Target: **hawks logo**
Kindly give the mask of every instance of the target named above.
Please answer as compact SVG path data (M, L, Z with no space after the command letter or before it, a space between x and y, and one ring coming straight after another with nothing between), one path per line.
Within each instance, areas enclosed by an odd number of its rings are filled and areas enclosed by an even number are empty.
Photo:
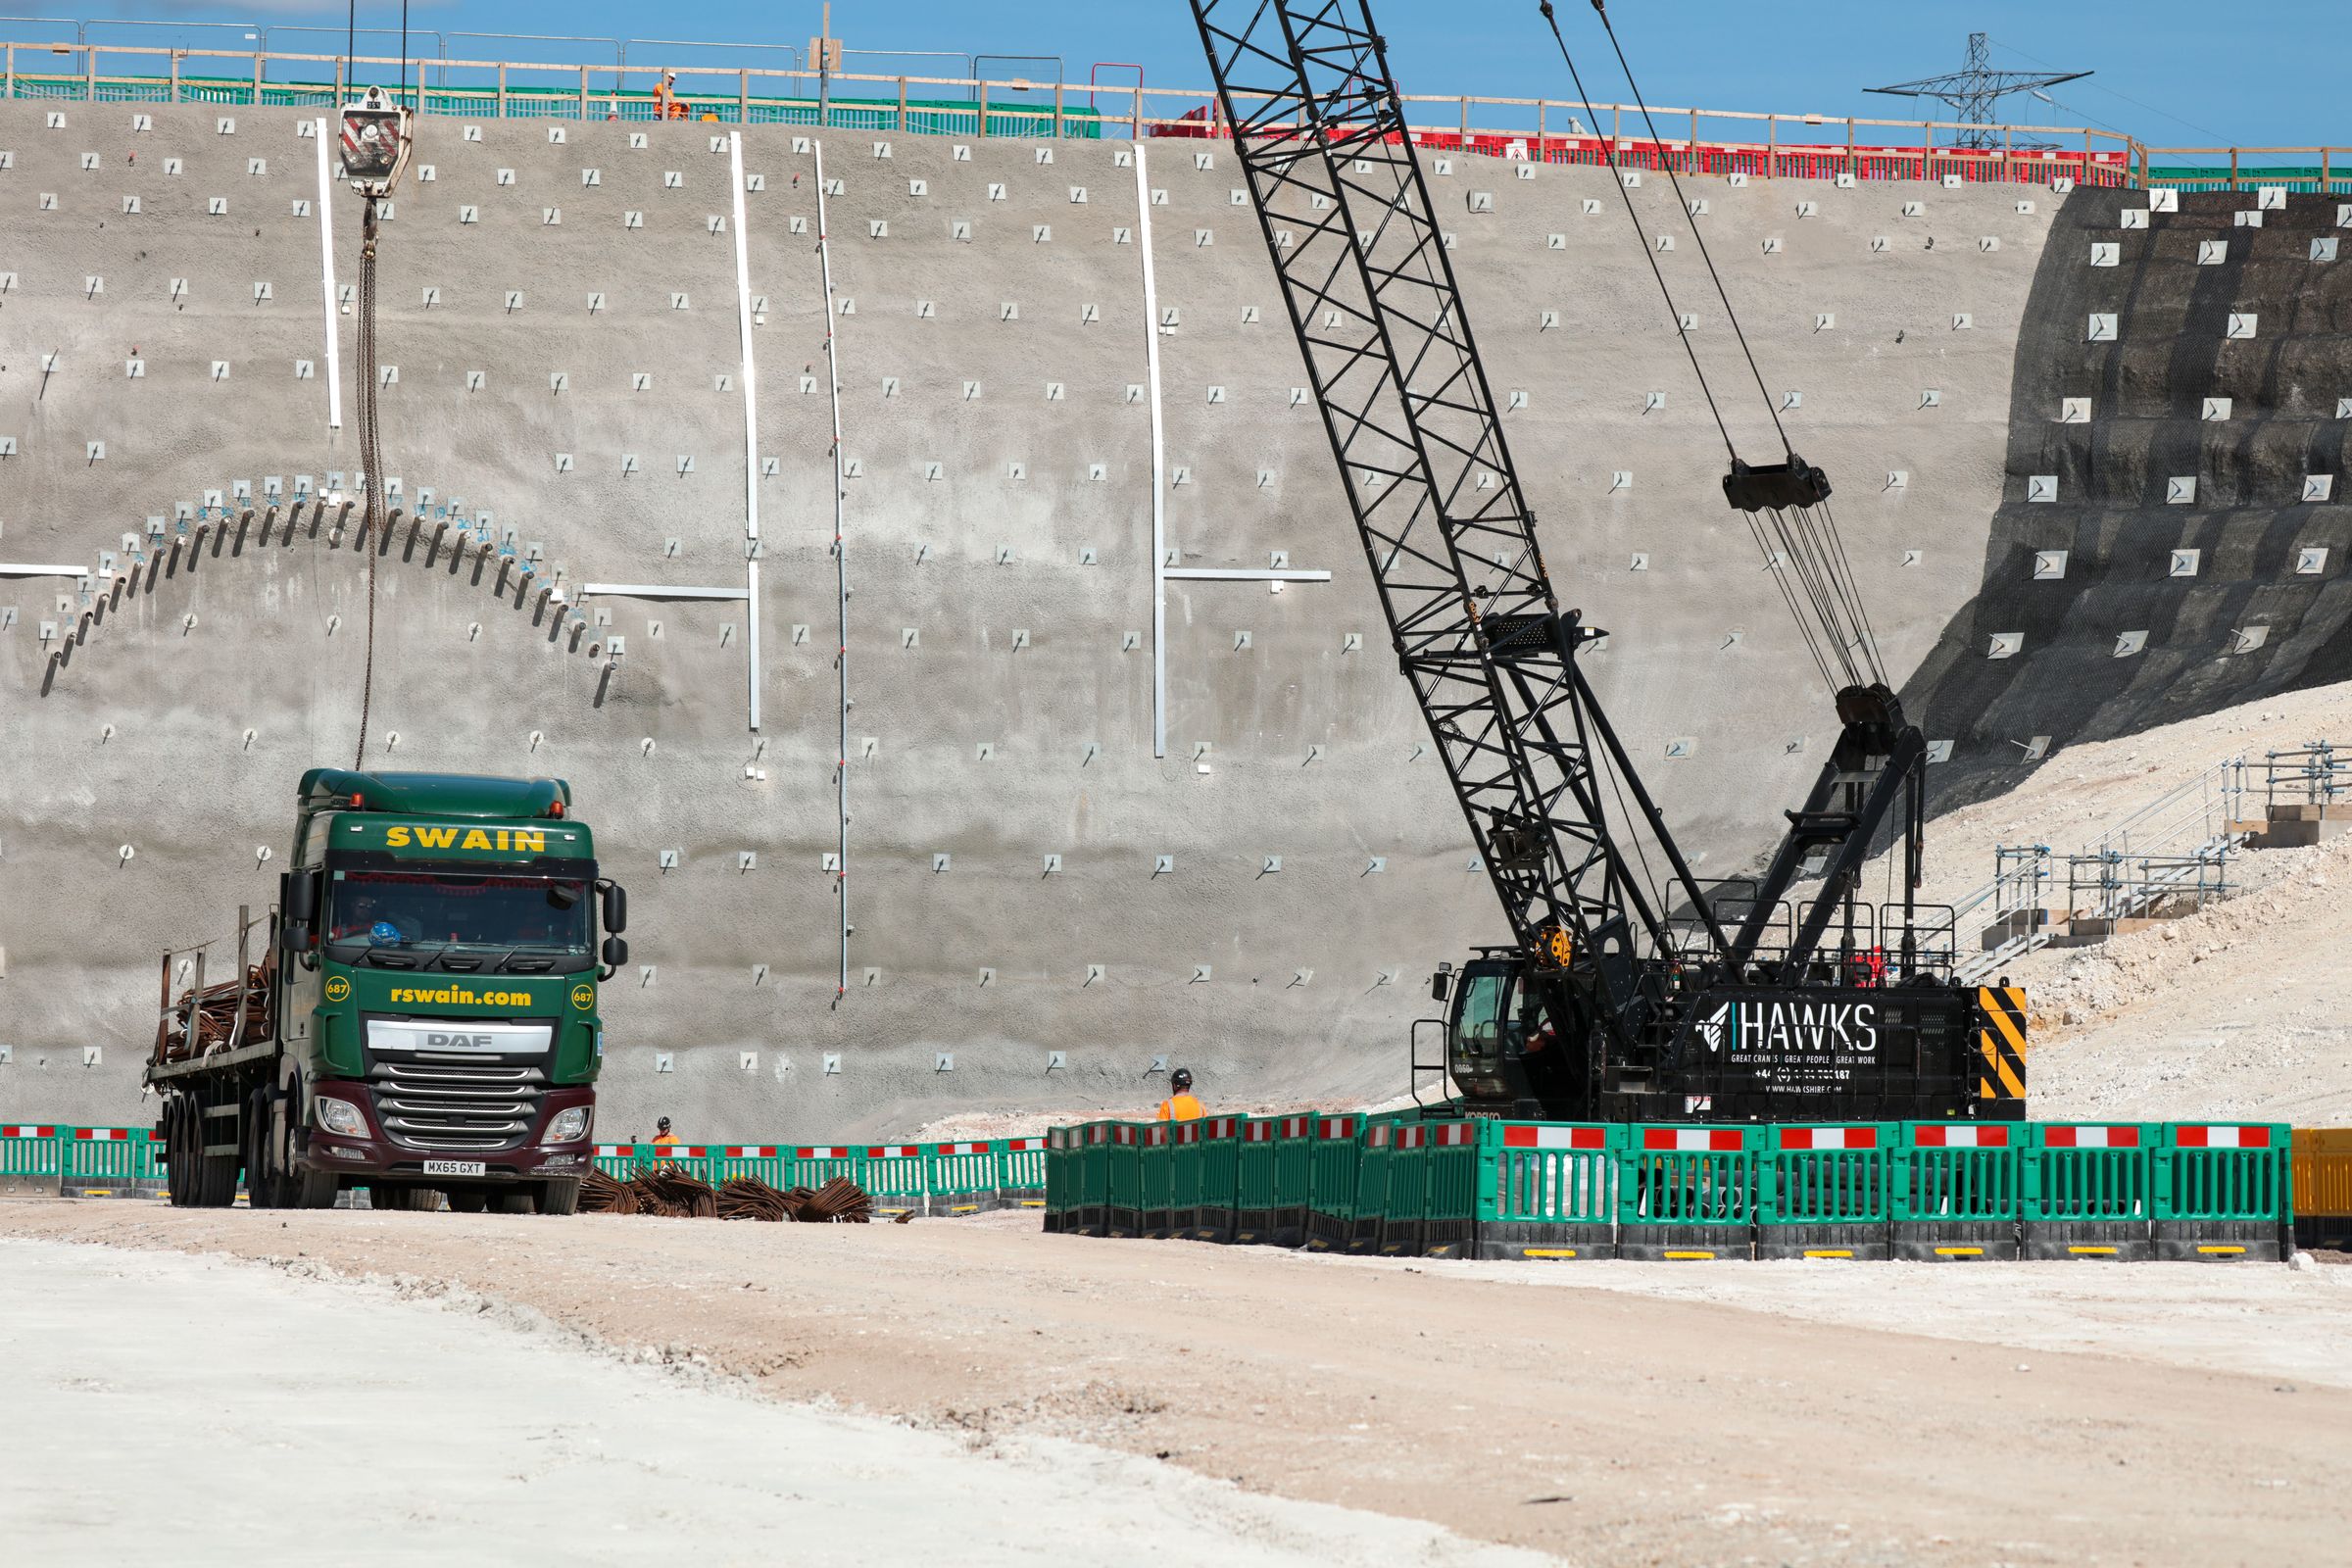
M1710 1054L1720 1054L1725 1042L1725 1037L1730 1024L1731 1004L1727 1002L1720 1006L1708 1017L1699 1021L1696 1027Z

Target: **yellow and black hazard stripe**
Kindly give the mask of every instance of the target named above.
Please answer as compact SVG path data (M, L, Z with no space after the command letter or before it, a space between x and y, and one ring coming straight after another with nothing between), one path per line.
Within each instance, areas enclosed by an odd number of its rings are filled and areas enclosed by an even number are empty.
M2028 1034L2025 990L2020 987L1980 987L1977 992L1979 1008L1979 1099L1985 1102L2014 1102L2022 1109L2026 1092Z

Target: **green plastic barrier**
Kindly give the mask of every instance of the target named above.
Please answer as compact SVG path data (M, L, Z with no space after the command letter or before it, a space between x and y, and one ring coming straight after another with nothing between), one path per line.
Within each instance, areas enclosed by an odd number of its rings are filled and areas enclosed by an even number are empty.
M1640 1123L1630 1128L1619 1180L1617 1245L1620 1257L1658 1260L1698 1260L1751 1256L1751 1228L1756 1212L1764 1128Z
M1420 1256L1426 1224L1429 1169L1427 1147L1433 1123L1421 1121L1391 1123L1382 1195L1378 1252L1387 1256Z
M884 1145L865 1148L865 1175L860 1184L873 1200L875 1219L895 1219L903 1214L922 1215L928 1199L924 1148L919 1145Z
M1397 1118L1375 1118L1366 1122L1359 1143L1355 1218L1351 1224L1345 1250L1353 1255L1379 1252L1388 1195L1388 1183L1396 1131L1407 1122Z
M793 1151L797 1185L814 1190L837 1177L846 1179L867 1190L866 1156L862 1148L836 1146L796 1146Z
M2154 1153L2161 1124L2039 1122L2027 1125L2029 1141L2023 1199L2023 1256L2040 1259L2080 1258L2132 1261L2153 1257Z
M1290 1115L1273 1118L1274 1138L1272 1152L1270 1245L1285 1248L1298 1248L1306 1242L1313 1184L1314 1136L1317 1118L1307 1115Z
M1030 1137L996 1141L997 1185L1000 1206L1031 1209L1047 1207L1049 1146L1045 1137Z
M2225 1261L2244 1259L2279 1260L2288 1254L2293 1206L2290 1161L2291 1129L2283 1123L2165 1123L2155 1158L2155 1185L2152 1235L2157 1257L2170 1260Z
M1080 1135L1083 1129L1073 1126L1050 1127L1045 1139L1044 1163L1044 1230L1052 1234L1077 1231Z
M956 1216L987 1211L1002 1205L999 1194L1001 1143L985 1142L934 1143L925 1147L924 1165L926 1212L938 1216Z
M166 1178L161 1158L165 1146L146 1129L81 1127L57 1131L64 1162L63 1187L68 1194L84 1185L112 1190L144 1184L160 1186Z
M1097 1121L1081 1124L1077 1129L1075 1202L1073 1208L1077 1233L1098 1237L1108 1233L1109 1217L1108 1200L1112 1122Z
M1427 1165L1424 1189L1425 1220L1422 1237L1422 1255L1437 1257L1467 1257L1475 1254L1479 1155L1478 1137L1479 1123L1465 1120L1442 1120L1424 1123L1429 1135L1420 1152Z
M2027 1134L2025 1126L2005 1121L1903 1123L1895 1152L1891 1199L1890 1250L1896 1258L1920 1261L2014 1260L2019 1257Z
M1191 1240L1228 1244L1236 1240L1238 1184L1244 1132L1249 1118L1218 1115L1180 1125L1173 1155L1177 1234Z
M1844 1124L1778 1124L1766 1129L1756 1216L1755 1256L1760 1257L1885 1259L1890 1255L1891 1185L1900 1128L1894 1123L1848 1123Z
M1141 1236L1143 1229L1143 1147L1140 1124L1121 1121L1108 1124L1108 1140L1106 1148L1106 1235L1117 1239Z
M0 1124L0 1195L58 1194L63 1165L58 1127L46 1124Z
M1241 1117L1237 1157L1234 1243L1250 1245L1268 1245L1273 1239L1276 1185L1276 1140L1278 1117Z
M755 1179L779 1190L786 1190L798 1184L794 1149L782 1146L714 1146L710 1152L711 1182L714 1186L739 1177Z
M670 1165L690 1176L708 1183L713 1178L710 1151L706 1146L636 1144L631 1145L598 1146L594 1159L596 1167L618 1180L626 1181L658 1165Z
M1347 1251L1359 1216L1359 1181L1363 1140L1363 1117L1340 1115L1314 1117L1310 1149L1309 1201L1304 1246L1308 1250Z
M1176 1123L1157 1120L1141 1126L1137 1159L1139 1189L1137 1200L1139 1234L1151 1239L1168 1239L1176 1236L1175 1139Z
M1485 1121L1478 1124L1479 1150L1476 1200L1476 1255L1480 1257L1571 1260L1606 1259L1614 1256L1618 1181L1627 1129L1620 1125Z

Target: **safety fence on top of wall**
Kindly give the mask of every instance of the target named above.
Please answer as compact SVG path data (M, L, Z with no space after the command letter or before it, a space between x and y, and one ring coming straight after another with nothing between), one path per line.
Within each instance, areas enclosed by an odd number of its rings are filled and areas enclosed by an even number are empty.
M2315 1135L2342 1143L2290 1150L2290 1129L2275 1123L1885 1123L1747 1126L1602 1125L1313 1115L1211 1118L1181 1124L1096 1121L1050 1132L1045 1228L1065 1234L1196 1240L1377 1255L1544 1259L1896 1258L1935 1261L1974 1259L2281 1259L2295 1244L2297 1179L2352 1216L2352 1133Z
M360 85L399 87L425 117L785 124L865 132L1037 138L1223 139L1229 132L1208 90L1014 79L777 70L772 63L743 66L492 61L194 49L19 39L0 42L0 97L59 103L179 104L333 110ZM1424 147L1543 163L1600 166L1613 155L1623 169L1766 178L2130 183L2136 146L2128 136L2092 127L2013 126L1672 107L1651 108L1546 98L1403 94L1415 141ZM675 78L665 97L655 93L665 74Z

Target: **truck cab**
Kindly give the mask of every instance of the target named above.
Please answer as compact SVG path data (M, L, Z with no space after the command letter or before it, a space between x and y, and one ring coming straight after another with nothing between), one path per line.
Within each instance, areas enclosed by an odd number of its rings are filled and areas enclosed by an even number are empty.
M190 1102L177 1122L203 1131L187 1154L216 1157L232 1149L257 1205L316 1206L346 1187L367 1186L374 1207L415 1207L428 1191L448 1194L452 1207L568 1212L592 1161L595 1086L604 1054L598 984L627 959L624 892L600 876L591 828L573 816L564 780L312 769L301 779L291 868L283 873L266 983L270 1037L246 1049L159 1061L149 1080Z

